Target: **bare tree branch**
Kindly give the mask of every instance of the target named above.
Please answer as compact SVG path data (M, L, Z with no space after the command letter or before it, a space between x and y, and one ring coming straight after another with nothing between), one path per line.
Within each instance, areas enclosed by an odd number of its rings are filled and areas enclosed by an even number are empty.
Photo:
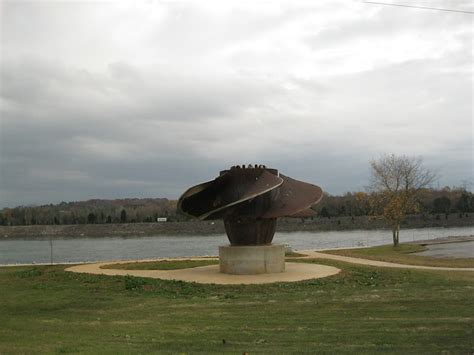
M372 204L374 213L381 215L389 222L392 227L394 245L398 245L398 240L400 225L408 213L415 211L417 207L416 197L418 192L435 181L437 175L423 166L423 162L421 157L417 157L397 156L392 154L390 155L385 155L378 159L370 162L371 170L371 176L369 190L372 194Z

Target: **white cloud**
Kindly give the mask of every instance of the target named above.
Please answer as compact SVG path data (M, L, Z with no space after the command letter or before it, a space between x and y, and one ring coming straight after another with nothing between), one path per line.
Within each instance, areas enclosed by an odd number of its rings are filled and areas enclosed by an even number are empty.
M338 193L364 187L368 161L384 152L423 155L431 166L441 169L443 184L458 184L472 173L472 15L378 6L349 1L244 3L188 2L41 2L2 2L2 12L0 193L4 205L77 199L93 197L154 196L176 197L188 185L213 177L218 170L237 163L263 163L275 166L286 173L319 183L329 192Z

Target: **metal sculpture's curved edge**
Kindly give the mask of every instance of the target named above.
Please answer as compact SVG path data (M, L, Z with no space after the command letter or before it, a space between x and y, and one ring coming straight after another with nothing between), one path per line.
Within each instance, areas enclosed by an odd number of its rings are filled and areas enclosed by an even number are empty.
M188 197L198 193L202 191L210 185L216 180L214 179L191 187L186 190L180 197L178 200L177 205L177 210L184 214L184 215L195 218L199 218L199 217L188 213L182 209L182 204L184 199ZM195 190L197 191L192 191Z
M290 215L283 217L309 217L318 215L314 212L314 215L301 214L301 212L306 212L304 211L309 210L313 211L311 208L313 206L317 204L322 201L323 196L322 189L318 186L317 186L321 191L321 195L318 200L317 200L308 206L305 207Z
M256 197L266 193L272 190L278 188L282 183L283 185L283 179L279 177L278 177L281 181L276 185L269 188L247 197L239 200L235 201L234 202L221 207L211 211L199 217L199 218L203 220L215 213L216 213L229 207L234 206L243 202L248 201Z
M306 209L305 209L295 213L289 216L285 216L285 217L294 218L306 218L313 217L317 216L317 214L311 207Z
M282 174L279 175L285 180L280 189L280 194L274 202L274 206L261 217L264 218L290 217L320 202L323 197L323 191L319 186L291 178Z

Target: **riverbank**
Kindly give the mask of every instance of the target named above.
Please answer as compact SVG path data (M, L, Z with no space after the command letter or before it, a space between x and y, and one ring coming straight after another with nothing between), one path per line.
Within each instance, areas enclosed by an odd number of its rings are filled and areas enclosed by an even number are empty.
M222 220L212 221L203 221L194 220L190 221L153 223L107 224L59 225L4 226L0 226L0 238L5 239L26 238L31 239L49 237L74 238L83 237L132 237L165 235L170 236L178 236L224 234L224 226ZM312 219L284 218L279 220L277 226L277 232L308 232L388 229L387 224L382 220L364 216L350 217L329 218L317 217ZM443 217L438 219L435 215L417 215L409 216L403 225L402 229L414 228L461 227L474 226L474 213L461 215L452 214L447 219Z

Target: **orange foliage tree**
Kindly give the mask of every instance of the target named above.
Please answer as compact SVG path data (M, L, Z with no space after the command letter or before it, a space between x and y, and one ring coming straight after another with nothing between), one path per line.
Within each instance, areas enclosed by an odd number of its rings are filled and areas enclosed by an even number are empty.
M428 186L435 180L436 176L433 172L423 166L422 158L418 157L397 156L393 154L389 155L385 155L378 159L370 162L371 170L371 179L369 187L370 195L370 203L374 214L382 216L391 226L394 246L399 245L399 234L401 222L405 219L407 214L417 212L418 208L417 196L420 190Z

